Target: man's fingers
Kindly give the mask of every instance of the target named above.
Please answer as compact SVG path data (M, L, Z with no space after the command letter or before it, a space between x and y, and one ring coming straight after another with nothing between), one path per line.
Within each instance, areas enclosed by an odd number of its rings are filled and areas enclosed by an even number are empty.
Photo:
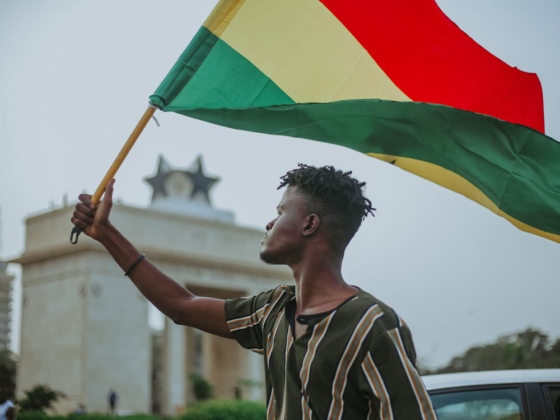
M92 204L91 199L92 195L88 194L80 194L78 198L79 198L80 201L90 208L92 207Z
M76 210L80 212L89 217L93 217L95 213L95 211L94 211L86 205L82 203L78 203L76 206Z
M86 223L89 224L93 223L93 219L92 218L77 210L75 210L73 214L74 218Z
M105 201L109 204L112 204L112 202L114 187L115 179L112 179L108 184L105 190L104 201Z
M84 222L74 217L72 217L71 220L72 223L77 226L83 228L85 228L89 225Z

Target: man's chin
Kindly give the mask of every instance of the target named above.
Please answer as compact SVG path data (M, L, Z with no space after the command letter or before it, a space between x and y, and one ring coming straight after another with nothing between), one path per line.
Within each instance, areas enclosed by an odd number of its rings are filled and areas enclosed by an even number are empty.
M265 263L271 265L278 265L285 264L283 260L277 256L266 252L261 250L260 255L260 259Z

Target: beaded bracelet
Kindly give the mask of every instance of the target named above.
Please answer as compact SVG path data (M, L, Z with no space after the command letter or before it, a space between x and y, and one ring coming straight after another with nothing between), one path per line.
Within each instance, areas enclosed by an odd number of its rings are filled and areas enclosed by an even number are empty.
M124 274L124 276L128 276L133 269L145 258L145 254L141 254L130 267Z

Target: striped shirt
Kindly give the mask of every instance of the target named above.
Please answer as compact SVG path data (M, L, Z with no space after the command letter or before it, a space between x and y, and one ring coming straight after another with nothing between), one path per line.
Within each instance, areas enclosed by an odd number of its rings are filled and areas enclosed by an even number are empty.
M436 415L416 367L416 356L410 330L401 318L389 307L362 289L334 310L324 313L297 317L297 322L308 325L305 333L294 340L294 318L296 307L295 286L281 286L255 296L227 300L225 307L228 326L234 337L243 347L263 355L267 396L267 418L279 420L310 419L348 420L365 419L410 420L437 420Z

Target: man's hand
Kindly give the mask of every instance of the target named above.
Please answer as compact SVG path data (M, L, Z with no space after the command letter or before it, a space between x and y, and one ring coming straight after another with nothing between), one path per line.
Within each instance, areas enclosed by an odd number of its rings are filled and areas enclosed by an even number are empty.
M105 191L104 199L96 207L91 201L91 195L87 194L79 194L80 203L78 203L71 219L72 223L77 226L83 228L83 232L88 236L96 240L100 240L105 230L111 226L109 216L112 206L113 187L116 180L112 179L108 184Z

